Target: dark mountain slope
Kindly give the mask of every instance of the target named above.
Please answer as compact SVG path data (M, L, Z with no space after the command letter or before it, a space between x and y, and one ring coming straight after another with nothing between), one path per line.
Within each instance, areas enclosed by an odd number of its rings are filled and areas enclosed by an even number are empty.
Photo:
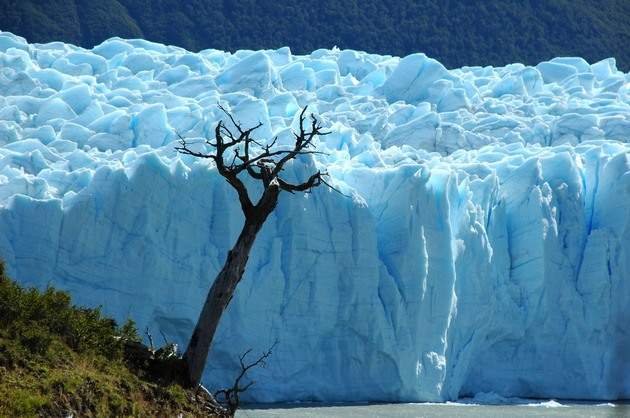
M592 62L610 56L616 57L620 69L629 70L630 63L630 0L602 0L597 2L584 0L488 0L484 1L470 0L343 0L296 1L260 0L102 0L98 1L78 0L0 0L0 28L23 36L33 43L60 40L90 47L111 36L138 37L195 50L214 48L227 50L273 48L289 45L294 53L306 53L318 48L340 47L401 56L420 51L436 58L451 68L466 65L501 65L514 62L533 64L557 56L581 56Z

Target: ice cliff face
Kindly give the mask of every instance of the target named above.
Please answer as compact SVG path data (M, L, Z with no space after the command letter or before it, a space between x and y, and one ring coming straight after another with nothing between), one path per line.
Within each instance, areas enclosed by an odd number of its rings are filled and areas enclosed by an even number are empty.
M208 288L243 222L234 193L207 163L175 154L176 132L190 139L210 137L221 114L215 105L222 103L245 124L264 122L260 137L290 141L298 109L308 104L333 133L320 139L319 149L330 154L292 166L292 175L301 180L314 164L327 169L348 198L323 187L310 195L283 196L257 241L245 276L222 324L204 377L210 387L231 381L237 368L237 355L250 347L259 352L280 341L267 369L256 370L250 398L262 401L305 400L444 400L493 391L503 396L611 399L630 396L630 147L630 77L616 70L613 58L590 65L580 58L558 58L535 66L472 67L450 70L420 53L402 59L350 51L318 50L307 56L293 56L288 49L228 53L211 49L197 53L140 40L111 39L89 51L62 43L31 44L9 33L0 33L0 254L17 280L42 287L50 283L71 291L78 303L97 306L121 320L131 316L144 328L185 345Z

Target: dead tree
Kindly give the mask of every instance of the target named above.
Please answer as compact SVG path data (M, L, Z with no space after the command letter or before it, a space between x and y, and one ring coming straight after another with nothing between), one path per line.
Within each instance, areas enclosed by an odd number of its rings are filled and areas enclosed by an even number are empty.
M195 386L199 384L212 341L223 313L227 307L244 272L249 255L257 235L268 217L276 207L280 193L284 191L291 193L306 192L322 184L328 184L325 180L326 173L318 170L301 183L294 184L282 178L283 170L287 164L301 155L320 154L314 147L313 141L317 136L325 134L319 121L311 113L309 126L305 126L306 106L302 111L299 118L299 132L294 132L295 141L290 148L275 147L277 137L267 144L263 144L254 139L251 134L263 124L259 123L248 129L244 129L225 108L220 107L235 128L230 128L221 120L215 128L215 139L205 141L214 151L209 153L195 151L190 148L186 140L180 136L180 146L176 148L180 153L213 161L219 174L224 177L231 187L236 191L245 220L242 230L236 242L229 253L223 267L212 284L184 356L189 383ZM248 176L262 183L263 192L257 202L253 202L243 181L240 176Z
M241 387L241 380L244 379L249 370L257 366L266 367L266 361L271 355L274 348L277 344L277 340L269 350L265 352L257 359L253 362L248 364L245 363L245 359L252 350L250 349L240 356L239 360L240 366L240 372L231 388L223 389L219 390L214 393L214 398L220 403L224 405L232 416L233 416L240 404L240 394L248 390L255 382L253 380Z

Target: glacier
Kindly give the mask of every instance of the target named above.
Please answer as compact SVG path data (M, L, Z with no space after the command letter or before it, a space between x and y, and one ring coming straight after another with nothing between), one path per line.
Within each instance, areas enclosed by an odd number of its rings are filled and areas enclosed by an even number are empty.
M70 291L78 304L100 307L119 321L132 317L140 327L183 345L187 342L211 281L221 266L244 220L234 193L208 163L175 153L178 134L194 142L209 138L222 115L216 104L228 108L245 126L262 121L259 138L289 142L300 109L307 105L332 133L319 139L318 148L327 154L306 158L291 166L288 175L300 180L315 167L326 169L343 195L325 187L305 195L285 195L259 235L244 278L220 327L203 380L211 388L231 383L238 368L238 355L251 347L256 354L279 341L267 368L252 372L257 383L246 395L251 401L442 401L491 393L501 397L597 399L630 399L630 75L617 70L613 58L591 64L580 58L561 57L532 66L447 68L421 52L403 58L332 48L297 57L288 49L230 52L206 50L196 53L143 40L112 38L89 50L58 42L36 45L10 33L0 31L0 254L14 279L39 288L51 285Z

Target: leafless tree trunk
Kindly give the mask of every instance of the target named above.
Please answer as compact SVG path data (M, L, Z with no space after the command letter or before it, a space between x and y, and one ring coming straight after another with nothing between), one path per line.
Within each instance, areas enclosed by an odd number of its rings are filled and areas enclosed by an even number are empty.
M286 163L294 159L299 155L319 153L313 149L313 139L318 135L325 135L317 119L312 114L309 132L304 127L306 108L301 112L299 132L294 132L295 140L294 145L287 149L274 148L277 138L264 145L252 138L252 134L261 124L245 130L225 109L221 108L236 128L236 132L231 131L221 120L215 128L215 141L206 141L215 151L211 153L194 152L184 138L180 138L179 152L201 158L207 158L213 160L218 171L237 192L242 211L245 217L244 226L223 267L212 284L184 356L189 383L195 386L199 384L213 339L221 318L233 296L236 288L242 277L253 245L257 235L268 217L275 209L281 191L296 192L306 192L322 184L328 184L324 179L325 173L318 171L302 183L296 184L289 183L281 178L281 173ZM261 182L264 189L261 197L255 204L251 201L246 186L238 176L243 173Z

